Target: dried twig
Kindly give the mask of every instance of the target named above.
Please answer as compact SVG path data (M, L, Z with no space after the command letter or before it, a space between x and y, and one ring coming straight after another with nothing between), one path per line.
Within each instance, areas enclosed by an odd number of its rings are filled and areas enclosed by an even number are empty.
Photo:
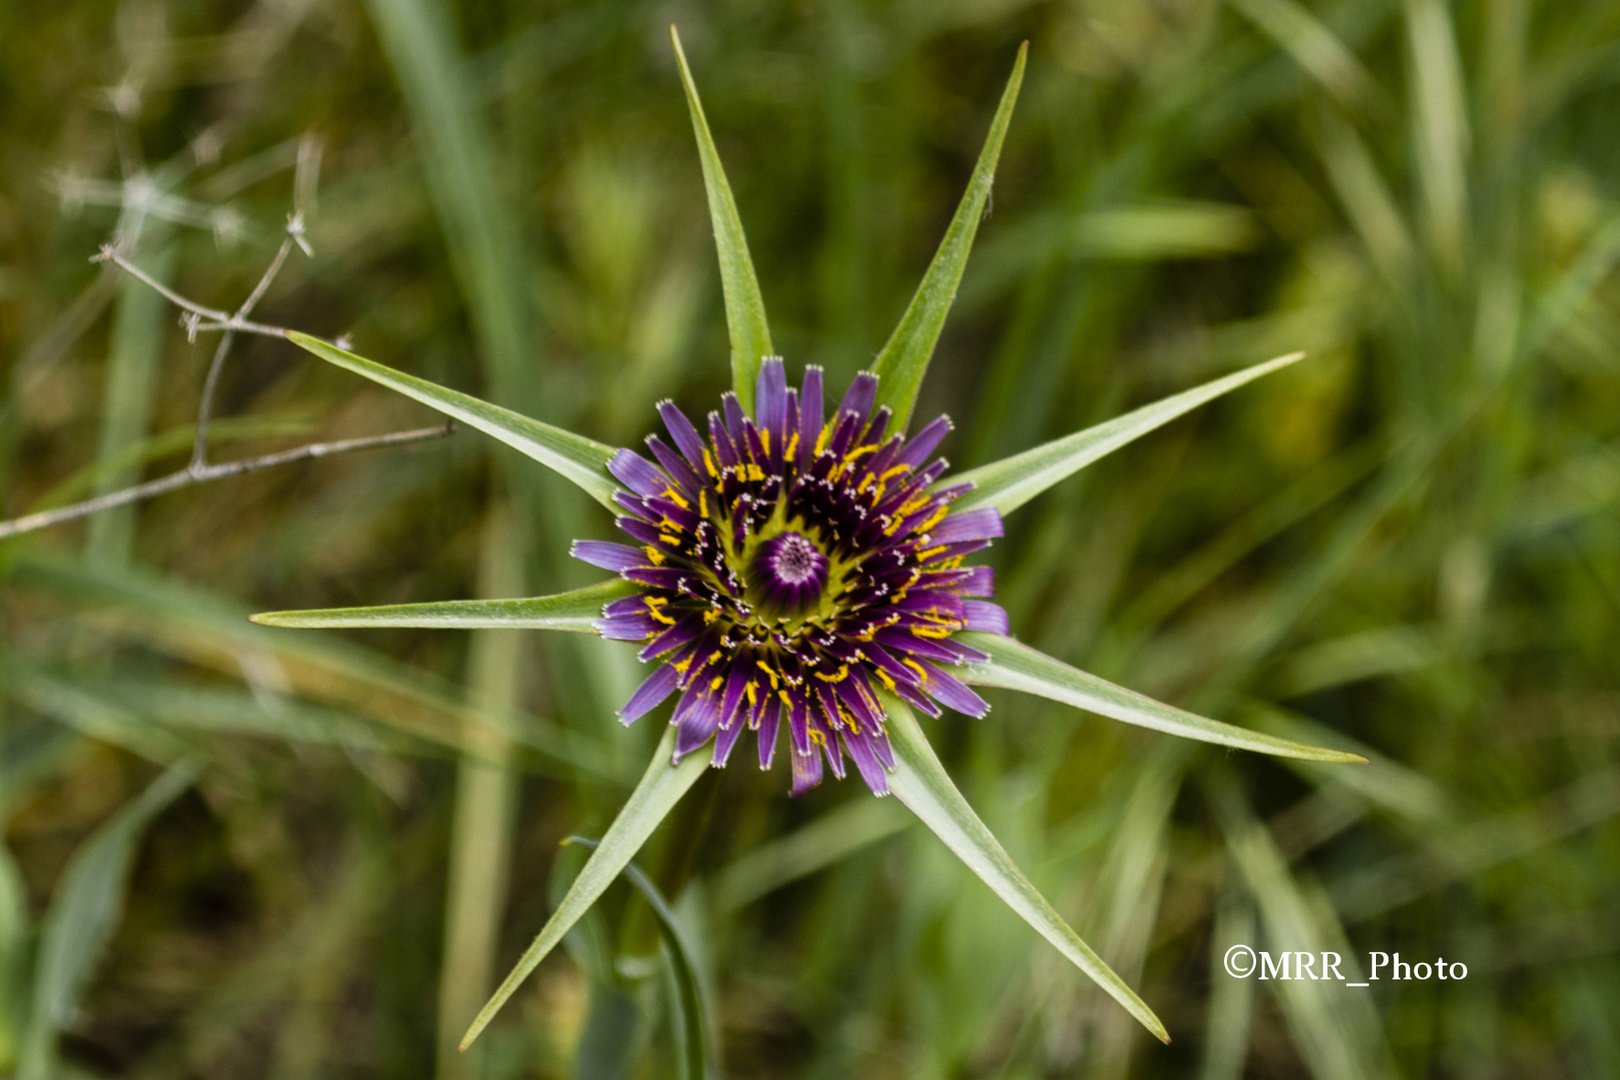
M190 466L168 476L61 508L32 514L0 523L0 540L74 520L193 485L306 460L361 450L400 445L445 437L455 430L452 422L441 426L324 443L315 443L254 458L194 468Z
M253 458L217 464L207 462L208 431L222 369L237 332L285 337L285 328L253 322L247 318L267 292L295 244L308 255L311 251L305 238L302 211L290 216L283 242L254 289L235 312L213 309L187 299L146 273L121 253L117 244L105 245L91 261L112 263L149 286L186 312L182 322L191 341L201 332L219 331L222 335L209 366L202 389L191 459L186 467L167 476L64 507L38 512L0 523L0 540L81 518L197 484L327 456L441 438L454 432L454 424L323 443L314 443Z

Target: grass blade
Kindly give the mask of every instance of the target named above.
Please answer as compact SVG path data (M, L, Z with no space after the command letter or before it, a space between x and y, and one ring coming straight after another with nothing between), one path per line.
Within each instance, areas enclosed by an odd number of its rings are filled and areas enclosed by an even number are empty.
M866 846L895 835L914 823L886 800L857 799L828 812L796 830L750 850L716 874L710 893L713 911L733 912L781 887L845 859Z
M439 0L368 0L365 6L404 99L412 131L420 141L420 157L436 217L451 251L451 266L468 306L490 397L507 405L537 411L543 400L544 366L534 364L536 338L532 325L522 234L500 188L494 140L460 50L457 32L447 6Z
M317 356L414 399L490 435L554 470L611 510L616 486L604 468L615 452L613 448L490 403L407 374L346 351L314 337L294 331L287 332L289 340Z
M1360 981L1359 965L1331 908L1314 901L1307 882L1298 879L1263 823L1257 819L1230 777L1221 771L1208 784L1207 795L1226 841L1227 852L1257 906L1271 950L1337 951L1344 959L1344 972L1349 980ZM1396 1076L1379 1021L1369 996L1349 994L1336 982L1297 978L1268 981L1311 1076L1332 1080Z
M1027 42L1020 47L1017 59L967 188L933 260L901 320L878 357L873 370L880 378L876 404L894 409L894 431L905 430L932 353L954 299L992 186L995 169L1022 81L1028 50Z
M1005 636L976 632L962 633L955 639L992 655L988 664L967 664L961 678L970 683L1029 692L1124 722L1195 740L1275 755L1316 761L1365 763L1367 759L1358 754L1305 745L1239 728L1175 708L1080 670Z
M513 865L520 779L512 764L512 746L506 731L491 730L487 739L487 757L466 756L458 763L451 828L436 1026L436 1080L475 1080L485 1074L486 1046L458 1053L459 1035L487 996L498 962L502 917L508 901L509 867ZM481 629L470 635L467 685L470 698L508 720L521 706L527 636L507 630ZM498 597L523 590L528 550L515 513L502 504L488 513L483 526L478 589L482 597Z
M104 406L97 457L102 460L125 452L144 441L156 410L164 343L169 324L167 304L163 296L132 276L126 276L115 313L104 391ZM90 558L116 565L129 563L135 539L136 515L134 506L123 506L90 518L86 551ZM138 467L100 476L95 492L98 496L140 481ZM173 277L176 249L173 245L163 247L148 263L157 280L167 282ZM160 237L169 230L155 230Z
M1370 74L1351 50L1309 10L1294 0L1232 0L1232 6L1280 44L1299 65L1345 106L1353 109L1381 102L1378 89Z
M1427 239L1439 265L1452 275L1461 274L1469 246L1468 225L1469 201L1467 188L1470 135L1467 116L1467 94L1464 87L1455 31L1447 5L1440 0L1413 0L1405 5L1412 86L1410 106L1413 113L1417 171L1424 202Z
M0 844L0 1070L10 1071L15 1065L20 1030L25 1018L25 1003L27 999L22 978L28 956L27 946L31 930L26 887L17 864L4 844Z
M172 732L156 726L121 701L97 694L74 681L59 679L19 661L12 655L4 665L7 697L86 736L119 746L162 766L172 764L196 748L193 740L180 739Z
M969 805L942 766L910 710L895 698L883 697L897 763L888 780L896 797L919 817L1000 898L1161 1041L1171 1041L1161 1021L1125 982L1075 933L1019 869Z
M773 353L764 304L739 215L675 26L671 25L671 38L687 99L698 146L719 261L730 342L734 390L745 411L752 413L756 378L762 358Z
M310 628L359 628L363 627L547 629L594 633L594 622L600 618L604 603L633 594L635 587L630 583L615 579L592 586L548 597L482 600L462 600L363 607L299 610L258 613L250 617L253 622L268 626Z
M1143 407L1087 429L951 478L952 483L971 479L976 486L953 505L957 510L991 505L1005 515L1091 463L1197 407L1262 376L1298 362L1305 354L1292 353L1267 361Z
M33 1011L18 1070L19 1080L40 1080L55 1075L55 1038L72 1020L83 991L120 918L128 875L141 836L148 824L194 782L195 770L188 762L169 769L100 828L75 853L63 876L43 923L34 982Z
M74 603L82 610L100 611L118 637L140 642L157 651L236 676L243 670L244 658L272 657L295 691L311 700L339 706L406 734L477 755L488 728L506 721L490 716L488 708L468 703L455 685L330 635L314 633L285 634L249 623L246 611L210 592L135 570L108 571L83 562L31 551L18 559L12 580ZM529 715L515 726L522 744L561 765L615 781L624 777L592 739Z
M708 754L690 754L678 765L669 764L675 740L675 728L668 729L642 779L557 908L523 956L478 1015L460 1044L463 1050L474 1041L519 986L608 887L685 792L696 782L708 764Z
M655 914L661 934L667 947L677 989L678 1027L683 1036L684 1053L680 1055L687 1080L702 1080L708 1073L707 1038L705 1032L705 1000L694 962L695 950L686 939L684 928L660 890L635 863L624 866L623 875L644 897ZM564 844L574 844L597 850L600 841L574 835L564 840Z

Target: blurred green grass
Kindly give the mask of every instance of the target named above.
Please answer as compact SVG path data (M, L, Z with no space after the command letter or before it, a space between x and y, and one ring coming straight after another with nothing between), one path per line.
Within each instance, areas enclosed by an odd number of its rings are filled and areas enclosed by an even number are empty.
M1361 770L1226 755L1002 693L984 722L949 717L930 731L949 769L1030 876L1163 1017L1176 1042L1153 1045L923 833L846 783L789 803L783 775L710 775L642 857L685 925L726 1076L1596 1076L1620 1074L1618 643L1620 636L1620 317L1618 313L1620 8L1611 3L1130 0L649 4L640 0L449 7L440 0L70 3L0 6L0 469L6 517L180 462L212 342L190 345L169 311L87 258L114 233L190 297L229 308L250 291L294 206L306 211L315 257L296 255L259 310L267 321L354 339L361 353L622 445L645 434L660 396L705 411L728 380L727 341L698 160L665 29L679 22L788 364L824 363L834 387L874 360L951 216L1019 41L1032 55L991 204L920 405L958 420L946 453L967 468L1248 362L1303 347L1312 357L1043 495L993 556L1012 622L1032 645L1155 696L1275 733L1369 752ZM611 719L637 674L626 650L524 634L271 632L245 623L244 611L555 591L591 580L564 556L568 537L607 534L603 513L465 431L451 440L243 477L5 545L4 711L0 739L0 1076L668 1076L678 1067L652 914L617 886L467 1058L443 1051L543 919L579 859L557 841L606 825L658 734ZM242 340L226 372L222 456L419 425L424 411L269 340ZM1372 989L1231 980L1219 959L1237 943L1464 960L1469 978Z

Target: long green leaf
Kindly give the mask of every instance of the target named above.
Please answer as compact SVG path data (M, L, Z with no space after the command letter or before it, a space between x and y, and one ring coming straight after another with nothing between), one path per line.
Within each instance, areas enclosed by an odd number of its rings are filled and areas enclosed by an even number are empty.
M1317 761L1366 763L1367 759L1354 753L1309 746L1211 720L1159 702L1075 668L1006 636L970 631L957 636L957 641L991 654L989 663L965 665L962 678L969 683L1025 691L1128 723L1196 740L1286 757Z
M1028 42L1020 47L1015 64L967 188L933 260L896 329L880 353L873 370L880 379L876 403L894 410L893 430L905 431L932 353L954 299L993 183L995 170L1021 84L1028 52Z
M910 710L899 700L885 694L883 698L897 765L888 778L892 790L974 873L982 879L1005 903L1164 1043L1171 1040L1161 1021L1125 982L1076 934L1020 870L960 793L939 761Z
M311 628L362 628L367 627L548 629L592 633L606 602L633 594L635 587L630 583L615 579L595 585L546 597L482 600L461 600L380 606L263 612L250 617L253 622L269 626Z
M1195 408L1260 377L1299 361L1305 353L1291 353L1250 367L1070 435L951 478L952 483L970 479L976 486L953 505L957 510L991 505L1005 515L1089 464Z
M626 880L641 893L653 910L668 952L676 986L675 1004L678 1008L677 1029L682 1037L681 1058L687 1080L703 1080L707 1073L707 1038L705 1032L705 1001L702 986L697 976L695 960L697 953L687 938L685 929L660 890L635 863L631 862L622 870ZM573 835L562 842L583 846L595 851L600 845L600 841Z
M43 1080L57 1073L54 1066L56 1034L70 1023L84 989L118 923L122 911L128 874L139 840L149 822L194 782L195 770L189 763L171 767L78 848L62 877L42 927L34 984L33 1014L25 1040L18 1075L21 1080Z
M686 791L694 784L708 764L708 753L689 754L679 765L670 765L676 730L672 727L664 734L646 773L540 933L473 1022L461 1043L462 1050L472 1043L521 984L609 886Z
M719 261L730 342L734 390L745 410L752 413L756 378L762 358L773 353L765 309L736 202L730 188L675 26L671 25L671 38L687 99L697 142Z
M611 499L617 487L604 468L616 451L611 447L361 357L306 334L288 330L288 339L320 358L377 382L496 438L559 473L611 510L615 508Z

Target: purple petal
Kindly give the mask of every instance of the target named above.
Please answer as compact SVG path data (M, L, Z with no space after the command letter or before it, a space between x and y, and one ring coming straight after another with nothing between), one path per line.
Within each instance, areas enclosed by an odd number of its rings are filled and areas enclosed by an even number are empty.
M893 770L896 766L895 759L887 732L881 732L876 735L870 737L870 743L879 760L887 770Z
M848 750L861 776L876 796L885 796L889 791L886 772L875 751L866 733L845 731L842 735L844 745Z
M907 684L898 684L896 693L913 707L931 717L937 718L942 715L942 711L936 703L918 690Z
M762 361L757 379L756 394L756 421L762 429L769 432L774 447L780 447L785 436L787 405L787 387L784 364L780 357L766 357Z
M636 517L649 520L657 517L648 509L646 503L642 498L624 491L616 491L613 496L614 502L630 514Z
M663 495L672 485L666 476L655 466L639 455L627 449L619 449L606 467L613 476L632 490L643 496Z
M751 661L739 658L733 662L725 686L720 716L721 726L725 728L741 728L747 726L739 721L739 707L744 703L744 692L753 673L753 665Z
M931 563L945 562L986 549L991 546L991 541L987 539L964 541L943 545L944 550L929 558Z
M620 572L645 566L649 563L645 553L639 549L612 542L588 540L577 540L571 545L570 553L573 557L599 568L615 572Z
M965 715L976 718L984 716L989 710L989 705L972 690L948 673L924 662L923 666L928 675L923 687L928 694L946 706Z
M646 597L640 594L609 602L604 606L602 614L606 617L612 617L645 612L647 610Z
M706 687L693 686L688 689L676 711L673 723L678 727L673 761L678 764L682 758L700 748L714 735L719 723L720 712L718 698Z
M739 462L739 456L734 443L722 422L719 413L712 411L707 416L710 439L722 467L735 467ZM729 396L735 406L734 394Z
M1000 537L1004 535L1001 515L993 506L950 514L931 530L930 536L933 544L951 544Z
M863 443L877 444L881 443L888 424L893 414L891 407L883 406L877 410L862 437Z
M822 744L822 749L836 779L843 780L846 775L846 769L844 763L842 745L836 732L827 731L825 740Z
M948 417L942 415L926 426L907 442L903 450L896 458L896 464L903 463L915 467L920 466L937 447L953 426Z
M695 497L702 484L698 474L690 464L655 435L649 435L645 441L660 465L689 495Z
M863 427L875 401L878 383L877 377L868 372L860 372L852 383L838 409L838 415L854 414Z
M974 566L967 568L970 575L956 586L958 592L965 596L989 597L994 595L994 572L990 566Z
M746 728L745 724L737 723L728 728L722 726L716 741L711 763L713 767L720 768L725 766L734 746Z
M660 663L654 672L643 681L618 712L619 719L627 726L663 702L677 687L677 673L672 666Z
M678 567L654 567L643 565L631 568L623 572L628 580L659 589L687 593L692 590L692 572Z
M674 625L668 627L638 652L638 658L645 661L687 644L696 638L705 629L701 613L693 612L683 617Z
M940 643L956 656L955 663L976 663L981 664L988 663L991 658L989 654L975 648L966 645L954 639L946 639Z
M814 455L814 449L823 426L823 414L824 406L822 384L822 368L810 364L805 370L800 400L800 441L798 452L800 469L807 468Z
M745 415L739 400L734 392L728 391L722 395L722 405L727 429L734 443L739 446L743 445L745 426L744 421Z
M704 444L696 429L679 408L674 405L672 401L666 400L658 404L658 410L675 444L699 476L703 475L703 454Z
M802 689L789 690L793 703L789 718L790 743L795 757L813 753L813 745L809 736L809 713L808 702Z
M757 736L759 761L761 770L769 770L772 766L777 738L782 705L780 698L773 695L766 705Z
M898 684L908 684L915 685L921 681L922 675L902 663L885 649L874 643L863 643L863 650L876 667L887 674Z
M833 685L838 696L861 730L870 732L881 729L883 714L866 680L864 670L855 665L846 677Z
M792 786L789 796L797 797L813 789L821 783L822 775L821 755L813 748L809 754L802 754L795 752L790 755L792 764Z
M944 663L955 663L958 658L956 654L943 647L939 641L933 639L917 637L909 631L897 628L889 628L878 631L874 637L876 642L889 650Z
M604 618L593 622L593 626L601 637L609 640L626 641L644 641L661 632L663 626L644 612L634 613Z
M1009 633L1009 622L1007 613L1001 606L990 602L974 600L963 601L967 629L1005 635Z

